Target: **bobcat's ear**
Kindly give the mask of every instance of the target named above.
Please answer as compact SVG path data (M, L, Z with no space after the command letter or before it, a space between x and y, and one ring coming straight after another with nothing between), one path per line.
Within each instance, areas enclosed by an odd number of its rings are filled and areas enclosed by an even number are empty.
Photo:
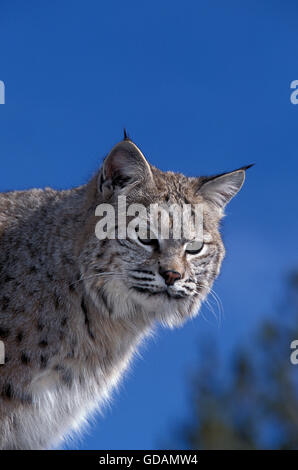
M204 197L208 201L213 203L218 209L223 210L225 206L238 192L241 188L244 182L245 178L245 171L253 165L248 165L232 172L221 174L213 177L207 178L203 182L199 189L198 193Z
M150 166L142 153L134 143L126 138L126 139L115 145L109 154L105 159L99 175L98 187L101 192L113 192L116 188L120 189L137 182L145 181L149 179L152 180L152 175Z

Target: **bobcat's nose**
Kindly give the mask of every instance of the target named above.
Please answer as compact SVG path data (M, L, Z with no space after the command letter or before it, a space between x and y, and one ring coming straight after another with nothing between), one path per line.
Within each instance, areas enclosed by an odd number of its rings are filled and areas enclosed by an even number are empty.
M179 272L172 270L165 270L161 268L159 270L160 275L165 279L165 283L169 286L173 285L177 280L181 279L181 275Z

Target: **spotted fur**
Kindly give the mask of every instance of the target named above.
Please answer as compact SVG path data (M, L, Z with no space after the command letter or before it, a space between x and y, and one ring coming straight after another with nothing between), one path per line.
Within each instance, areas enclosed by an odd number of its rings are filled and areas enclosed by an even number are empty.
M245 168L216 178L188 177L170 172L163 172L151 166L125 133L124 140L115 146L105 160L101 169L88 184L68 191L57 191L52 189L9 192L0 194L0 338L5 344L7 362L0 366L0 449L47 449L58 445L70 432L78 431L93 411L102 406L128 366L141 341L150 334L157 322L173 327L196 315L219 272L225 250L219 232L219 224L225 204L235 195L243 183ZM108 202L115 205L118 194L125 194L128 203L137 202L147 206L151 203L184 203L201 204L204 211L204 250L195 256L187 255L184 249L185 240L164 240L155 247L148 248L135 240L98 240L95 235L96 216L95 209L99 203ZM161 267L179 272L182 277L172 285L166 285L160 272Z

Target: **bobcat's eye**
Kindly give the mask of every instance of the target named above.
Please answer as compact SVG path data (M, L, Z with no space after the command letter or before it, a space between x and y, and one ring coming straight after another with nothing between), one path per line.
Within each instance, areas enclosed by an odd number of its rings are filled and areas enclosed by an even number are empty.
M151 247L157 248L159 247L159 243L157 239L153 239L147 238L148 239L143 239L138 236L138 240L144 245L149 246L153 246Z
M195 255L199 253L200 253L204 246L204 244L203 242L195 241L190 243L189 242L186 246L185 251L187 254Z

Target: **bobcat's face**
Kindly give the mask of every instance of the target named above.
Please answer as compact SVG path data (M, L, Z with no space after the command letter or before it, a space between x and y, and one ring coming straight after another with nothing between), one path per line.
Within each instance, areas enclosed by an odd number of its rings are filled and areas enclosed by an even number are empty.
M97 240L94 234L89 242L82 268L82 275L86 288L96 304L104 305L104 310L108 315L116 317L130 316L142 311L170 326L179 324L188 318L197 314L202 300L207 296L218 273L224 256L224 249L218 228L225 204L239 191L244 179L244 169L212 178L188 178L183 175L170 172L165 173L149 165L139 150L131 141L125 140L116 146L105 160L98 179L99 202L112 205L115 212L115 239ZM136 203L147 209L147 215L143 216L143 224L151 230L141 234L140 227L136 225L134 233L128 231L126 237L118 237L118 215L124 208L119 206L119 195L126 196L126 208ZM198 209L202 217L199 238L194 210L184 213L181 236L174 235L174 221L176 212L186 204ZM159 226L154 225L148 215L152 203L165 208L169 214L168 219L159 218ZM169 228L165 238L162 228L167 223ZM167 210L174 205L178 209L171 212ZM132 217L128 217L126 224L127 229Z

